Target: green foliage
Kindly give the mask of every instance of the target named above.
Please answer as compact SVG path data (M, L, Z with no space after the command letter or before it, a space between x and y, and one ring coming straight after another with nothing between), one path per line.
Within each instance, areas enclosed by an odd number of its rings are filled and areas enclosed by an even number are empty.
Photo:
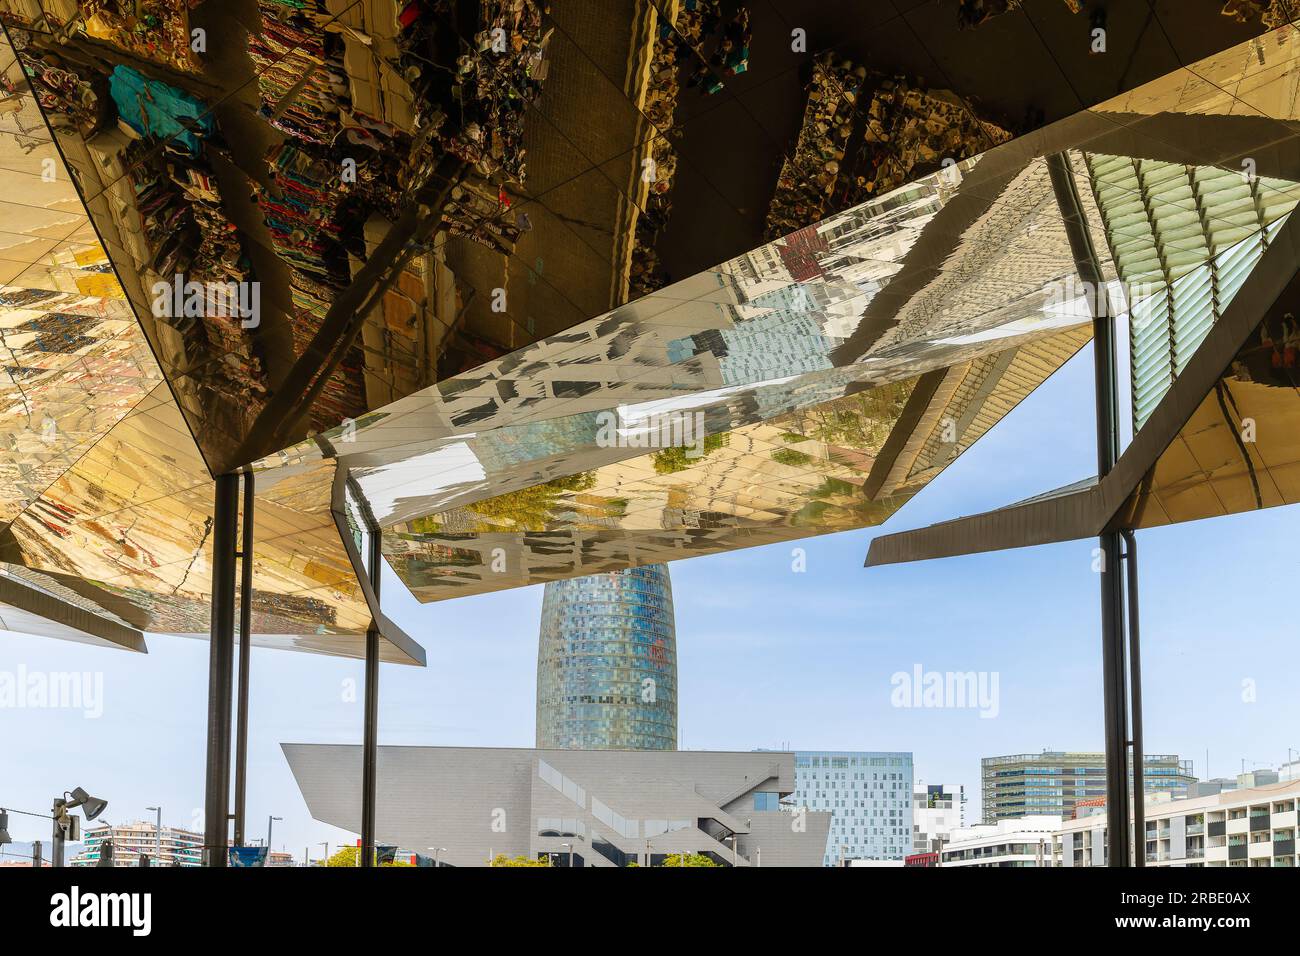
M673 474L690 468L701 461L712 452L728 444L730 437L729 433L706 436L703 442L703 455L691 456L687 452L694 452L695 446L681 446L665 449L652 455L654 470L661 475Z
M345 846L327 858L323 865L329 867L348 867L355 868L359 866L360 854L359 846ZM404 860L396 860L391 862L380 863L381 867L411 867L410 861Z
M899 417L914 385L913 379L879 387L829 403L795 412L786 421L796 426L797 430L785 432L782 437L789 441L813 438L826 444L866 451L878 451Z
M718 867L721 865L703 853L687 853L683 862L683 855L679 853L668 854L661 865L667 867L678 867L682 866L693 867Z
M775 449L771 454L771 458L778 463L792 467L799 467L809 465L813 460L811 455L789 448Z
M490 862L490 866L496 867L500 866L511 867L548 867L552 866L548 857L534 858L522 855L511 858L503 853L496 855Z
M486 519L476 523L470 530L479 533L489 533L495 531L543 531L551 519L554 506L561 494L586 491L596 484L596 472L582 472L500 495L465 506L465 510ZM411 527L415 533L440 533L443 525L434 515L412 520Z

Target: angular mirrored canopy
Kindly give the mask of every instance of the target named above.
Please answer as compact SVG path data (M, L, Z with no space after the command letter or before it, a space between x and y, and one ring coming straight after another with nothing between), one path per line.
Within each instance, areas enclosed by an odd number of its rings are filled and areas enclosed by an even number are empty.
M0 391L9 432L0 462L14 492L0 508L0 561L139 631L204 634L209 624L214 475L247 468L255 477L253 630L259 643L359 657L368 626L380 628L386 660L422 661L422 650L384 617L368 577L368 535L417 598L431 600L880 524L1089 341L1091 318L1047 165L1064 156L1109 281L1134 320L1134 417L1140 436L1285 236L1300 187L1294 95L1300 36L1203 14L1114 12L1111 28L1135 38L1130 57L1087 57L1065 4L1018 9L967 34L902 1L852 13L771 2L731 26L754 63L721 50L687 4L610 3L598 29L582 3L465 4L464 19L434 27L423 8L393 19L356 3L158 4L152 33L106 4L91 13L63 0L0 0L7 40L0 48L0 331L7 356ZM1152 514L1196 516L1173 499L1208 452L1187 448L1150 486ZM1268 405L1242 383L1223 386L1228 405ZM787 48L793 24L825 40L810 53ZM1259 334L1287 359L1286 319ZM1286 468L1286 446L1269 444L1268 470ZM1033 84L1037 113L1007 94Z

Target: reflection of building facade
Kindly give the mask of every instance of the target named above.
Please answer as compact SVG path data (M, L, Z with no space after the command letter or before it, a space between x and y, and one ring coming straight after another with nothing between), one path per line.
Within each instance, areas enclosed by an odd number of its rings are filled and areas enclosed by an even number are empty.
M797 753L795 761L796 788L788 804L812 811L830 811L832 819L822 863L826 866L837 866L847 860L900 860L912 850L912 754L903 752L843 752L818 751Z
M816 866L821 863L830 823L829 813L789 813L777 807L795 788L794 754L769 752L538 750L512 748L379 747L379 767L384 784L377 798L377 841L407 847L445 847L438 859L454 866L482 866L497 855L550 858L554 866L566 866L572 850L574 866L616 866L662 864L667 854L701 853L722 866ZM283 749L314 819L353 831L360 829L360 746L285 744Z
M592 750L675 750L677 743L677 695L675 629L669 573L665 565L657 564L546 584L543 602L537 676L537 742L538 748Z
M152 866L200 866L204 834L175 827L163 826L161 833L161 845L158 827L153 823L139 821L113 826L94 827L85 831L83 849L69 861L72 866L95 866L99 863L103 843L107 840L112 841L114 865L120 867L138 867L141 855L148 856Z
M1034 815L1072 816L1077 803L1106 796L1105 754L1097 752L1065 752L1045 751L1040 754L1024 754L985 758L981 762L983 823ZM1144 787L1148 793L1166 791L1181 797L1195 781L1189 761L1180 760L1177 755L1152 755L1144 758Z

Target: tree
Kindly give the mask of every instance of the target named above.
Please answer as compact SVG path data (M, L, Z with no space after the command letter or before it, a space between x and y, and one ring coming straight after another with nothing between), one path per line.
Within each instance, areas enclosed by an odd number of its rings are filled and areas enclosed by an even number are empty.
M495 867L501 866L514 867L551 867L550 857L536 858L520 855L512 858L503 853L498 853L491 861L489 865Z
M345 846L326 859L323 865L330 867L348 867L355 868L359 867L360 851L358 846ZM405 860L396 860L379 864L384 867L411 867L410 861Z
M721 865L702 853L694 852L685 855L684 861L681 853L668 854L661 865L665 867L678 867L682 866L693 867L717 867Z

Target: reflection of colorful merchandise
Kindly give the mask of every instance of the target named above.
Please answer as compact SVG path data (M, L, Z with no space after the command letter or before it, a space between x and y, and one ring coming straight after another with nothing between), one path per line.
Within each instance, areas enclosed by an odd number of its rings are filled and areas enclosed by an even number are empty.
M264 846L230 846L228 850L228 864L232 867L265 867L268 849Z
M109 80L111 94L123 121L142 136L153 135L163 140L174 140L184 145L193 156L199 153L201 140L211 136L215 127L209 110L203 103L180 90L161 82L149 79L130 67L119 65L112 70Z

